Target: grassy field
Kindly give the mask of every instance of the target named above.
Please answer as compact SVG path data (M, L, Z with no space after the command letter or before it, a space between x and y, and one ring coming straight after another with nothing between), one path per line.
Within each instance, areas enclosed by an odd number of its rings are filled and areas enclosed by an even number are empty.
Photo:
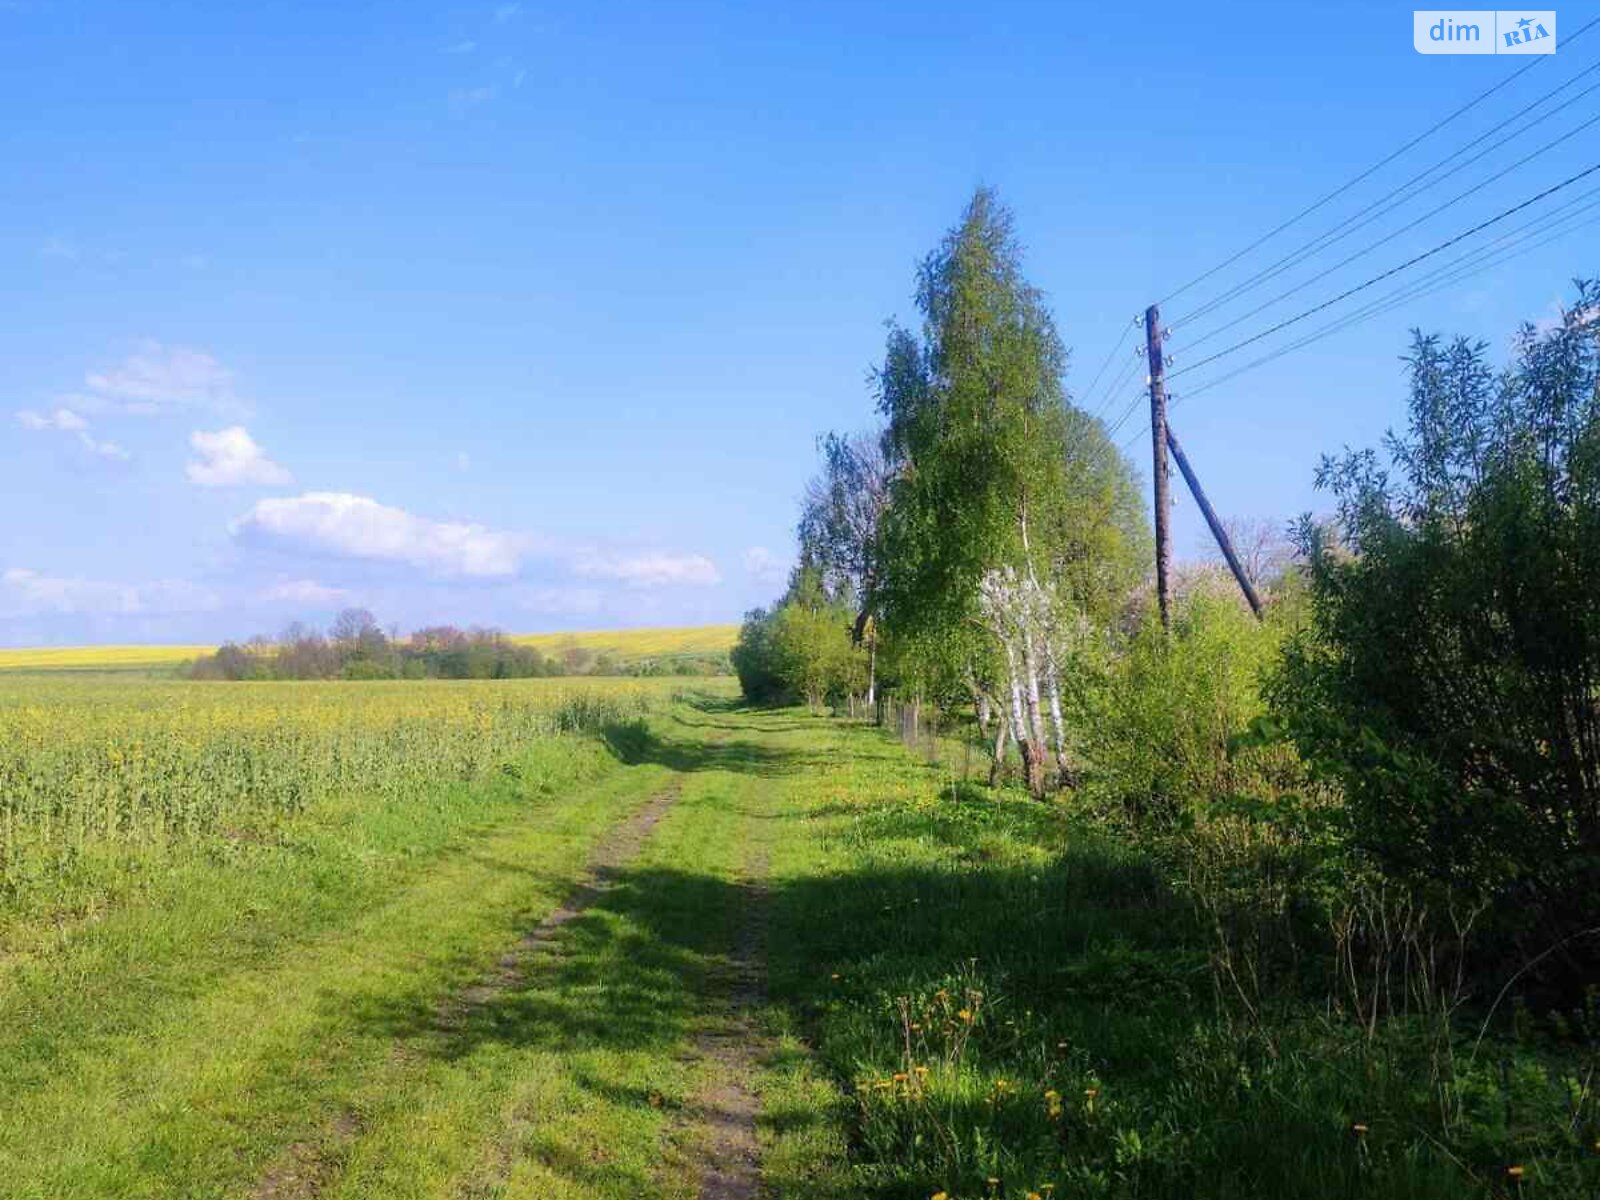
M587 694L588 718L561 725L558 694L520 685L398 685L346 715L351 689L290 685L92 687L66 680L49 714L11 689L0 707L9 784L32 779L27 816L8 814L5 831L85 830L86 847L129 844L122 883L53 907L11 899L0 957L0 1178L9 1197L755 1197L801 1200L1076 1197L1583 1197L1600 1189L1600 1133L1587 1064L1568 1048L1439 1038L1422 1028L1366 1032L1310 997L1249 1015L1216 989L1208 929L1151 856L1067 809L973 793L874 728L797 713L738 709L724 691L685 696L674 686ZM53 743L99 746L99 758L190 736L189 749L161 752L236 781L230 802L191 828L149 818L151 786ZM315 785L292 805L276 789L298 759ZM441 771L426 766L428 744L454 748Z
M701 626L512 635L512 640L553 656L574 647L628 662L654 658L723 654L732 648L738 633L738 625ZM0 672L112 672L153 673L173 670L215 650L213 646L180 645L95 646L0 649Z

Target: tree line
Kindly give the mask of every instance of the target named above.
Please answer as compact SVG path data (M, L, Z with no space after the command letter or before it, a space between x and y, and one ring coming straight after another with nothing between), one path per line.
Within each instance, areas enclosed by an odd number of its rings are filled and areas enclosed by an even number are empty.
M292 623L276 639L260 635L243 643L229 642L191 664L190 677L201 680L272 680L503 679L580 675L722 674L728 669L726 661L717 655L679 656L670 661L653 659L625 660L572 643L549 654L516 642L499 629L436 624L402 637L397 631L385 631L370 610L353 608L340 612L326 632L305 623Z
M824 435L819 470L802 497L796 568L782 597L747 616L732 661L748 698L882 711L886 702L923 712L984 750L992 786L1014 778L1038 800L1056 794L1101 808L1152 839L1246 822L1295 861L1308 903L1330 916L1359 889L1409 896L1435 914L1457 913L1506 964L1541 956L1535 978L1595 978L1600 951L1600 286L1583 280L1559 318L1517 332L1508 364L1495 367L1484 344L1416 332L1407 358L1408 423L1381 447L1327 458L1315 472L1333 511L1249 531L1248 558L1269 603L1259 623L1216 569L1181 570L1172 626L1163 630L1153 609L1151 532L1137 472L1099 420L1074 405L1064 383L1068 356L1043 294L1026 279L1011 216L991 191L981 189L916 274L917 329L891 325L883 358L870 377L878 424L865 433Z

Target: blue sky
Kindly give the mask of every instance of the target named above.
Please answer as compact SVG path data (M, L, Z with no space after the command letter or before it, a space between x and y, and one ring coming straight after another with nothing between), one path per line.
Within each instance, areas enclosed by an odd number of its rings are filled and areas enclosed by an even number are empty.
M913 269L981 182L1000 189L1074 356L1069 386L1081 392L1133 314L1376 160L1527 60L1416 55L1409 10L1392 5L1147 5L1136 28L1127 9L1031 3L214 4L8 0L0 5L0 263L0 644L217 639L268 630L354 602L405 628L442 619L530 630L730 620L779 589L816 434L872 422L866 373L881 351L886 317L910 318ZM1548 317L1572 275L1600 270L1591 228L1240 377L1176 407L1173 420L1222 513L1280 519L1319 505L1310 477L1321 452L1374 442L1402 413L1401 353L1411 324L1481 335L1501 349L1518 320ZM1185 363L1183 310L1319 231L1593 62L1600 46L1578 41L1327 210L1169 307L1177 365ZM1597 125L1237 330L1245 334L1463 229L1599 158ZM1357 249L1600 110L1590 95L1337 248ZM1176 517L1179 554L1202 553L1202 525L1185 497ZM1106 407L1115 416L1143 379L1137 372ZM1594 13L1562 8L1561 30L1573 31Z

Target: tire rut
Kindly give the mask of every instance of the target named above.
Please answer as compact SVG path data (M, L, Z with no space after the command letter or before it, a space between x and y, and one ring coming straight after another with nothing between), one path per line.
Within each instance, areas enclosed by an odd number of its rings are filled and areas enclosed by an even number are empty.
M711 1066L711 1078L692 1106L699 1134L693 1160L699 1176L697 1200L756 1200L760 1193L761 1179L757 1123L761 1100L751 1085L764 1055L762 1038L756 1026L756 1014L766 997L767 854L758 850L746 861L742 880L743 913L726 972L716 982L714 996L725 1007L722 1016L696 1040L696 1055Z
M565 901L520 937L483 978L442 1002L434 1014L433 1028L444 1035L456 1031L471 1014L513 986L526 971L530 959L551 943L561 928L579 916L613 886L615 874L638 854L651 831L679 798L682 778L675 778L605 834L579 880ZM329 1123L319 1138L300 1140L286 1147L263 1173L251 1195L253 1200L313 1200L327 1189L341 1159L363 1130L357 1114L346 1111ZM407 1058L407 1047L395 1046L395 1058Z
M447 1032L457 1028L464 1019L515 984L522 976L529 959L550 944L564 926L584 913L614 885L616 874L639 854L648 835L677 801L683 782L676 778L604 837L574 890L564 902L523 935L514 946L498 959L494 967L484 978L442 1004L436 1018L436 1027Z

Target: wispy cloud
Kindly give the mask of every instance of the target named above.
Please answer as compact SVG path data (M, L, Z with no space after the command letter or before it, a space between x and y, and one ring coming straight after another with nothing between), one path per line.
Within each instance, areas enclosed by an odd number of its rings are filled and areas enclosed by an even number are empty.
M86 395L78 397L81 406L147 415L185 409L206 409L227 413L243 413L249 406L236 394L234 374L211 354L197 348L166 344L148 339L140 342L134 352L115 366L86 374L85 381Z
M71 435L81 447L97 457L118 461L126 461L130 456L124 448L114 442L98 439L91 434L89 423L81 416L68 408L58 408L47 414L29 410L22 410L16 413L16 419L23 428L37 432L53 431Z
M498 24L503 24L509 22L519 14L522 8L521 4L512 2L499 5L494 11L494 21Z
M290 483L292 478L288 470L270 459L243 426L234 426L214 432L196 431L190 435L190 446L199 457L186 465L186 475L191 482L204 487L246 486L278 486Z
M329 610L351 603L354 595L347 589L325 585L311 579L298 579L281 582L266 589L261 593L261 598L270 602L293 604L316 610Z
M164 580L136 585L74 577L51 576L32 569L12 567L0 572L0 615L11 617L47 614L116 615L187 613L213 610L219 606L219 598L209 590L181 580Z
M451 55L462 55L474 53L478 44L472 40L462 40L448 45L443 48L443 53Z
M454 90L449 93L448 102L450 111L457 116L464 115L473 109L491 100L495 94L495 90L487 85L471 88Z
M650 587L674 585L710 586L721 582L721 575L714 563L704 555L660 552L610 554L586 550L578 555L574 564L576 573L582 577L617 581L631 587Z
M764 546L755 546L747 549L743 555L743 565L747 574L760 583L770 585L783 584L787 579L791 565L787 559L774 554Z

